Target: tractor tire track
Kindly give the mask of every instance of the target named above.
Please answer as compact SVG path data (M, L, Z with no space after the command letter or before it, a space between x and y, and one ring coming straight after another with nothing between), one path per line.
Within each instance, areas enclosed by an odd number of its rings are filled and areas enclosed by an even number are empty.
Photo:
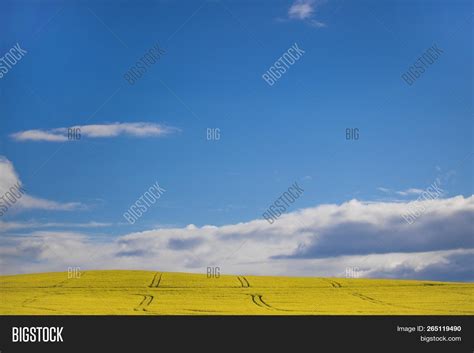
M358 293L352 293L352 295L357 297L361 299L362 300L367 301L374 304L385 305L388 303L383 302L365 295Z
M296 312L297 310L282 309L274 307L269 304L265 301L263 300L263 296L260 294L250 294L252 302L259 307L263 308L263 309L280 311L291 312Z
M250 286L250 285L247 279L243 276L237 276L237 280L238 279L240 283L242 288L249 288Z
M74 279L78 279L82 278L85 274L85 272L80 272L80 276L78 277L68 277L68 278L57 283L50 287L46 287L49 288L63 288L65 284L69 282L69 281Z
M333 288L342 288L342 285L338 282L333 280L325 279L324 280L329 283L330 283Z
M51 287L52 288L59 288L63 287L64 284L68 282L68 279L67 279L65 280L64 280L60 282L59 282Z
M259 300L264 306L264 307L275 310L279 310L281 309L277 309L273 307L264 301L262 295L258 295Z
M149 288L158 288L160 284L162 278L162 274L160 273L156 273L153 278L151 284L150 283Z
M139 304L135 309L134 307L134 311L142 311L146 312L148 311L147 309L148 307L152 302L154 298L152 295L143 295L142 294L143 298Z
M416 308L404 306L405 305L398 305L382 301L365 295L358 293L352 293L352 295L357 297L362 300L369 302L373 304L388 306L391 306L397 308L411 309L410 310L416 309Z
M21 305L22 307L32 309L36 309L49 311L56 312L60 312L59 310L48 308L43 307L34 305L30 305L32 304L40 299L44 298L49 296L49 294L47 295L38 296L24 300Z
M269 305L262 300L262 295L258 294L250 294L252 301L254 304L262 308L273 310L274 308Z

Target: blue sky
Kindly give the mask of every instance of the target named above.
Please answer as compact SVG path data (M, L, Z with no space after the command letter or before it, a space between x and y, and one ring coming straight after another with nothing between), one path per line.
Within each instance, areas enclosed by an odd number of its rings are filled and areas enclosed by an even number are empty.
M445 198L472 195L473 166L472 81L472 4L467 1L330 1L325 2L307 1L282 1L96 2L2 3L0 53L5 53L17 43L28 52L0 81L0 155L9 161L30 195L62 205L74 203L70 210L35 208L13 209L1 219L6 222L73 223L103 222L108 226L83 229L85 236L116 236L159 228L235 224L259 219L268 206L296 180L306 191L288 211L356 200L371 202L406 202L418 198L419 192L403 194L408 189L424 190L439 177L444 177ZM30 130L49 130L78 125L107 125L113 123L131 124L146 123L172 129L171 133L146 136L127 134L98 138L84 136L81 140L61 142L18 140L11 135ZM167 192L133 225L127 224L122 215L156 180ZM261 77L296 42L306 53L271 87ZM167 52L133 85L129 85L122 75L157 42ZM411 87L400 77L434 43L444 52ZM360 138L356 141L346 141L345 128L359 128ZM220 141L207 141L206 128L220 128Z

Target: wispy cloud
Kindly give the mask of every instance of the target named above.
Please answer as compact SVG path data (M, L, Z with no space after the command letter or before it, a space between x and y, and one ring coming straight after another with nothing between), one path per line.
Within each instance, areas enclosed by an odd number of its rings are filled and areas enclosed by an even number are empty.
M113 225L112 223L96 222L94 221L82 223L71 223L49 222L27 221L23 222L1 221L0 219L0 232L4 232L14 230L24 229L47 228L62 228L66 229L73 228L92 228L107 227Z
M291 20L303 21L312 26L317 28L326 27L325 23L315 19L314 17L316 13L317 8L325 2L324 0L296 0L290 7L288 11L288 19Z
M68 129L79 129L81 137L96 138L107 138L116 137L121 135L125 135L137 137L157 137L167 135L179 131L179 129L154 123L141 122L133 123L125 123L113 122L115 123L87 125L79 125L50 129L46 130L40 129L27 130L14 133L9 136L18 141L35 141L58 142L63 142L68 140Z
M415 188L411 188L401 191L396 191L396 193L403 196L418 195L422 193L423 193L424 190Z
M70 211L82 209L87 209L86 205L79 202L71 202L63 203L32 196L25 192L21 197L16 200L11 207L18 210L29 209L58 210L61 211ZM0 196L4 196L13 185L22 185L21 181L12 164L8 159L3 156L0 156Z
M320 21L312 19L308 22L312 27L321 28L326 27L326 24Z
M424 191L423 189L415 188L409 188L405 190L393 190L388 188L382 187L377 187L377 190L387 194L396 194L402 196L410 196L419 195L423 193Z
M296 0L291 6L288 12L288 16L291 18L302 20L309 18L312 16L315 10L315 1L313 0Z

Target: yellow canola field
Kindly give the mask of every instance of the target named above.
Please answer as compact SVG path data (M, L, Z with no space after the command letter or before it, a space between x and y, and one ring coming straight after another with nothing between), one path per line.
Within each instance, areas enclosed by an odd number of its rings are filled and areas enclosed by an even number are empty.
M115 271L83 271L79 278L68 278L68 273L48 273L6 276L0 276L0 315L192 315L429 315L474 315L474 283L439 282L406 280L278 277L222 275L218 278L209 278L205 275L146 271Z

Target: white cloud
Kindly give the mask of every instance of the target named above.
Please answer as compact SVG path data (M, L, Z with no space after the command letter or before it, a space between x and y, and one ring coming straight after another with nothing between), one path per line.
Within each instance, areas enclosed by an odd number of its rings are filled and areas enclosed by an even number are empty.
M318 28L321 28L326 27L326 24L322 22L315 20L310 20L309 23L311 26Z
M9 190L16 185L20 185L24 188L19 177L14 168L13 164L3 156L0 156L0 205L2 205L3 213L10 212L5 210L5 208L10 209L10 208L18 210L31 209L56 210L65 211L71 211L81 209L86 209L86 206L78 202L74 202L62 203L32 196L25 192L21 193L21 197L14 198L14 201L8 201L8 198L4 197Z
M107 227L112 225L112 223L97 222L93 221L84 223L71 223L49 222L41 222L33 221L19 222L1 221L0 219L0 232L4 232L14 230L24 229L47 228L66 228L64 229L73 228L92 228Z
M63 271L69 266L79 266L84 269L156 269L165 271L204 272L207 266L220 266L223 273L240 273L266 275L331 276L344 276L346 267L359 267L364 277L392 277L474 281L474 270L470 266L474 253L474 238L472 234L474 218L474 196L466 197L458 196L454 198L422 201L430 204L427 211L415 224L409 225L400 217L410 203L375 202L370 203L352 200L339 205L330 204L304 209L283 215L272 225L261 219L231 225L198 227L192 224L182 228L162 228L119 236L108 242L99 242L87 234L44 231L19 236L4 234L0 241L2 268L5 273L49 271Z
M18 205L19 207L27 209L37 209L50 210L71 211L81 209L86 209L86 206L78 202L70 202L64 203L43 199L35 197L26 194L19 200Z
M415 188L411 188L401 191L396 191L397 194L404 196L414 195L418 195L422 194L424 190Z
M39 141L58 142L62 142L67 140L67 130L63 132L61 128L48 131L38 130L28 130L12 134L11 137L18 141ZM62 131L55 131L60 130Z
M315 1L313 0L298 0L293 3L288 12L288 16L291 18L299 19L301 20L306 19L312 16L314 12L315 8L314 7Z
M389 194L396 194L402 196L408 196L421 195L425 190L417 188L409 188L405 190L393 190L388 188L382 187L377 187L377 190Z
M178 128L168 127L160 124L140 122L136 123L116 123L105 124L83 125L79 125L68 127L69 128L64 127L46 130L27 130L18 132L11 134L11 137L17 141L35 141L58 142L63 142L68 140L68 129L79 129L81 137L98 138L104 138L115 137L121 135L125 135L137 137L163 136L178 131Z
M326 24L322 22L315 19L314 18L315 13L318 7L326 1L319 0L321 1L315 0L296 0L290 7L288 11L288 19L293 20L303 21L316 28L326 27Z

